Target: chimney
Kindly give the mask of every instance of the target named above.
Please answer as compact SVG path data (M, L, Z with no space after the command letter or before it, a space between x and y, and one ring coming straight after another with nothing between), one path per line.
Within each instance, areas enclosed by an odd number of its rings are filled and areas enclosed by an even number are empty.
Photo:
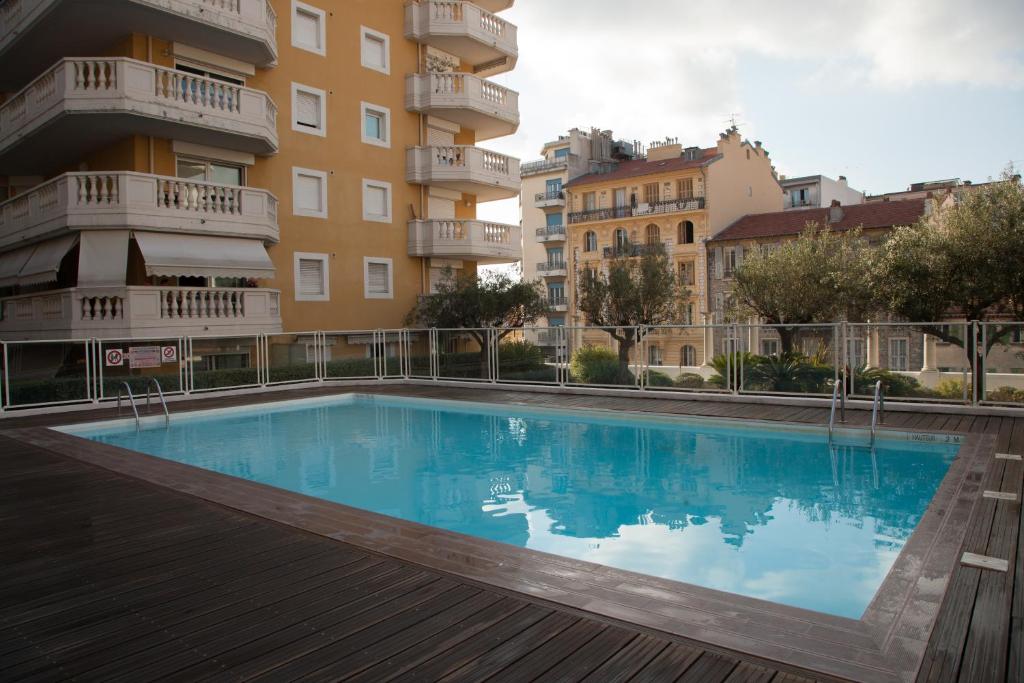
M847 176L843 175L838 176L838 182L839 184L844 186L844 187L848 186Z
M844 213L840 201L833 199L829 211L829 223L834 224L839 222L843 219Z

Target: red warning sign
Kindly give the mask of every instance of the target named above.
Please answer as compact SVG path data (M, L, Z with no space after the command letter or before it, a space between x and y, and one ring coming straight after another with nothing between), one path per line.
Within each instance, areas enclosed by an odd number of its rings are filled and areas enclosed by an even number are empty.
M118 349L108 349L105 353L105 358L106 366L123 366L124 362L124 354L122 350Z
M162 362L166 363L175 362L177 361L177 346L163 346L161 352Z

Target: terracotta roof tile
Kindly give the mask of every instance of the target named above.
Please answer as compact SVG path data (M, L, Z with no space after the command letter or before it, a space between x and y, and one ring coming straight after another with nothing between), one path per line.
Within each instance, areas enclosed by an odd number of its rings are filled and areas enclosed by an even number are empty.
M862 227L866 229L887 228L915 223L925 212L925 199L879 202L866 204L842 206L843 216L838 223L828 224L829 208L807 209L748 215L738 220L709 240L718 241L789 236L801 233L809 222L816 222L820 225L829 227L835 230L846 230Z
M708 163L719 154L717 148L703 149L701 158L691 161L680 157L650 162L645 159L621 162L610 173L592 173L578 177L567 183L566 187L570 187L594 183L598 183L688 169L698 168Z

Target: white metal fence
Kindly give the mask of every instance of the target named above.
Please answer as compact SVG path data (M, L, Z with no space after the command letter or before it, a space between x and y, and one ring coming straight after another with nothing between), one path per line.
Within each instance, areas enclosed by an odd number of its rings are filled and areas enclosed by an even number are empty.
M838 383L846 398L867 398L878 379L886 386L887 400L968 405L994 405L1024 408L1024 322L957 322L941 324L886 322L778 326L744 324L647 326L619 328L573 327L531 327L512 329L417 329L317 331L241 336L162 337L139 339L81 339L2 342L2 384L0 415L49 406L98 403L115 400L124 383L143 394L150 376L158 379L167 395L190 395L218 391L354 380L377 382L418 380L490 384L604 388L665 394L705 394L829 397Z

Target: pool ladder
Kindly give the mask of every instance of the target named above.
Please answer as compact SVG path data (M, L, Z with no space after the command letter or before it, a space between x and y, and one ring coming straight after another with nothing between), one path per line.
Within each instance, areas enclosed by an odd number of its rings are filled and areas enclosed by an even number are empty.
M845 391L840 391L840 381L835 382L831 404L831 408L828 429L828 440L830 445L832 441L836 415L837 403L840 407L840 422L845 424Z
M878 425L884 422L885 399L881 380L876 382L872 406L871 435L870 445L874 446L877 434ZM840 422L845 424L845 392L840 392L840 383L836 382L833 392L828 430L828 443L832 443L834 429L837 410L837 404L840 408Z
M146 388L146 401L147 413L152 412L151 400L152 392L151 387L155 387L156 393L164 412L166 424L170 422L169 410L160 384L156 378L151 377L147 379ZM118 389L117 404L117 414L121 415L121 409L122 399L126 391L128 400L133 412L137 429L141 427L139 414L136 401L130 385L127 381L123 381Z

